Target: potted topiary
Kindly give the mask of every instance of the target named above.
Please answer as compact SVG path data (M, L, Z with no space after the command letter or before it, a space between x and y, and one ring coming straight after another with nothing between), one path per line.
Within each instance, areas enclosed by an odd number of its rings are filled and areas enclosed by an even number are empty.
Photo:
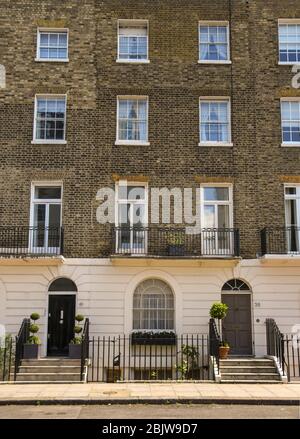
M167 246L168 244L167 251L169 256L184 256L185 249L184 246L185 239L184 232L181 230L177 231L167 233Z
M38 319L39 321L40 315L37 313L32 313L30 316L31 321L32 321L29 326L29 329L30 335L27 341L23 346L23 358L26 359L36 359L40 358L40 347L41 343L40 339L37 335L37 334L39 330L39 326L35 323Z
M81 334L83 330L82 326L80 326L81 322L84 320L84 316L79 314L75 316L75 320L77 324L74 327L74 337L71 341L69 345L69 358L74 359L80 359L81 357L82 345L82 338Z
M227 359L230 350L230 346L227 342L223 340L222 335L222 323L221 325L222 320L226 317L228 309L228 307L226 304L219 302L215 302L211 307L210 312L210 316L218 321L218 328L220 337L219 356L220 359Z

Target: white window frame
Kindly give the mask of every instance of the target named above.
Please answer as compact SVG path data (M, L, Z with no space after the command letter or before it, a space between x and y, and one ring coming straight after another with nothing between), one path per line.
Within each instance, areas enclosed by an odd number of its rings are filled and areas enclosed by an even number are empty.
M167 331L168 332L175 332L176 324L176 304L174 292L170 286L165 282L160 279L156 278L152 278L150 277L139 283L136 287L133 295L132 308L132 332L149 332L158 333ZM137 289L143 282L149 280L160 280L167 285L170 290L172 294L173 302L173 308L134 308L134 298ZM137 329L133 328L134 318L134 311L139 311L139 320L141 324L141 312L146 312L148 315L148 320L147 318L148 324L151 320L149 317L149 311L153 311L157 313L157 312L163 310L165 314L164 322L166 323L167 319L166 318L166 314L169 310L173 312L173 328L171 329L163 328L159 329L143 328L142 327ZM142 295L144 294L138 293Z
M280 25L295 24L296 24L300 25L300 18L298 19L278 19L278 64L281 65L300 65L300 62L298 61L292 62L288 61L286 62L280 61L280 35L279 33Z
M229 205L229 229L233 229L234 224L233 205L233 185L230 183L204 183L200 185L200 218L201 230L205 229L204 228L204 205ZM205 200L204 195L204 189L209 187L228 188L229 201L223 200ZM231 247L230 249L232 253L234 244L232 239L230 243ZM216 248L218 248L218 245L216 241ZM209 257L211 255L203 255ZM224 256L219 256L222 257Z
M150 63L149 56L149 40L150 42L149 33L149 22L148 20L140 19L119 19L117 23L117 57L116 62L119 63L143 64L145 64ZM122 27L122 25L126 25L131 26L134 28L136 26L140 26L144 25L145 28L146 26L147 32L147 58L145 59L125 59L119 58L119 35L120 27Z
M292 227L287 225L287 212L286 201L289 200L296 200L297 208L297 223L296 227L300 228L300 184L295 183L288 183L284 184L284 200L285 220L285 227ZM294 252L290 250L287 254L298 254L300 249L300 232L296 231L296 232L298 236L298 241L299 249L295 252ZM291 194L293 195L286 194L286 189L289 188L294 188L296 189L296 193L295 195ZM287 240L288 242L288 237Z
M33 132L33 139L31 143L34 144L67 144L66 137L67 114L67 94L37 94L35 95L34 106L34 111ZM37 110L37 101L41 98L64 98L65 100L65 109L64 130L64 139L58 140L52 139L54 140L48 139L37 139L36 136L36 132Z
M119 199L119 190L120 186L143 186L145 190L145 199L143 200L130 201L130 204L143 204L145 213L145 227L147 227L149 219L148 218L148 191L149 187L147 182L132 181L126 180L119 180L115 185L115 223L116 227L120 227L119 220L119 204L128 204L128 199ZM137 254L136 256L147 254L147 232L145 234L144 252L141 252L141 254ZM118 239L116 239L116 248L117 252L120 249ZM129 227L133 227L133 224L129 224ZM132 242L132 236L131 239Z
M115 145L135 145L148 146L150 145L149 138L149 98L148 96L128 95L119 95L121 96L117 96L117 105L116 126L116 138ZM147 123L146 127L147 139L146 141L138 140L119 140L119 104L120 100L145 100L146 102L147 116Z
M230 26L228 21L202 21L202 20L198 22L198 63L201 64L231 64L231 58L230 37ZM200 45L201 41L200 34L200 26L226 26L227 28L227 41L228 59L226 60L201 60L200 57L200 52L201 50Z
M204 146L233 147L232 138L232 132L231 109L231 101L230 97L225 97L205 96L201 96L199 99L199 134L199 141L198 146ZM206 142L201 141L201 104L203 101L212 102L225 102L227 103L228 111L228 133L229 141L227 142L218 142L212 141L214 142L204 141Z
M37 30L36 58L35 59L36 62L55 62L68 63L69 61L69 29L67 28L48 28L38 27ZM44 32L47 33L66 33L67 35L67 58L62 58L48 59L40 58L40 34Z
M63 197L63 181L33 181L31 184L30 210L29 226L34 228L34 206L37 204L58 204L61 206L60 219L60 227L62 227L62 219ZM41 199L35 198L35 189L38 187L61 187L61 199ZM33 246L33 234L30 230L29 235L29 244L31 249L38 249ZM47 243L48 239L47 232L45 232L45 240ZM46 227L49 220L49 215L46 221ZM52 252L55 250L51 247ZM48 247L43 247L46 248Z
M282 141L281 146L284 147L300 147L300 142L284 142L283 139L283 125L282 102L299 102L300 104L300 97L286 97L280 99L280 110L281 128L281 137Z

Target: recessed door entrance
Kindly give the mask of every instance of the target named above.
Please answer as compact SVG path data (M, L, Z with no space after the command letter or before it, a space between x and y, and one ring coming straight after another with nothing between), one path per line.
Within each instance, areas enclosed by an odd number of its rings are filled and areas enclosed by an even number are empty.
M234 279L225 284L222 290L222 302L228 305L228 310L227 315L223 322L222 331L223 339L229 343L230 347L230 355L252 355L253 352L252 347L252 329L251 306L251 292L246 284L242 280Z
M226 318L223 321L223 339L229 343L230 347L230 354L235 355L252 355L251 307L250 294L222 294L222 302L227 304L229 308Z
M65 295L63 294L50 295L49 296L48 319L48 334L47 355L52 356L68 356L68 347L69 343L74 336L75 312L75 300L76 296L72 294Z

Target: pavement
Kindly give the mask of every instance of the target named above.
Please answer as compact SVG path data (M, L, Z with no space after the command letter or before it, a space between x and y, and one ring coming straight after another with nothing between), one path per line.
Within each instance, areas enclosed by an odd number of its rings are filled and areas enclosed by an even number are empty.
M0 405L18 404L25 405L39 404L44 405L63 404L67 405L74 404L143 404L185 403L194 404L210 404L214 403L223 404L280 405L295 405L300 406L300 382L285 384L222 384L211 382L136 382L134 383L91 383L83 384L79 383L65 384L17 384L13 383L0 385Z

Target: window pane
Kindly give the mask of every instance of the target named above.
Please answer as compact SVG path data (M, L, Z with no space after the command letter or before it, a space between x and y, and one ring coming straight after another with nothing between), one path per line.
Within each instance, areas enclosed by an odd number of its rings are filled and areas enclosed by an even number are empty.
M39 55L41 59L67 59L67 32L50 32L46 33L41 31L39 40L40 46L39 51Z
M229 206L227 205L219 205L218 208L218 228L229 228L230 225L229 220Z
M61 197L61 187L40 187L36 186L35 189L35 199L60 199Z
M58 34L56 34L50 33L49 38L50 36L49 41L50 48L51 47L57 47L58 45Z
M300 101L285 101L281 103L282 132L282 137L284 142L300 142Z
M49 34L43 33L41 33L40 36L40 42L41 46L48 46L49 44Z
M147 135L147 101L139 99L119 99L118 112L118 140L130 140L135 141L139 140L146 141L148 136Z
M122 59L134 60L147 59L147 44L148 39L147 32L147 26L138 26L140 27L132 26L119 26L119 58Z
M204 222L203 227L206 228L214 228L216 227L215 216L215 206L211 205L204 205Z
M285 191L286 195L296 195L296 187L288 187L284 189L286 190Z
M205 187L204 190L204 199L208 201L228 201L229 199L229 188L225 187Z
M280 61L290 63L299 61L300 57L299 58L300 52L300 24L283 24L279 26L279 44L280 54L279 52Z
M149 280L142 282L135 290L133 302L133 321L134 329L155 329L159 330L174 329L174 307L173 294L169 286L162 281L154 279L149 279ZM167 302L171 305L167 308Z
M200 60L223 61L228 60L228 30L227 26L200 25Z

